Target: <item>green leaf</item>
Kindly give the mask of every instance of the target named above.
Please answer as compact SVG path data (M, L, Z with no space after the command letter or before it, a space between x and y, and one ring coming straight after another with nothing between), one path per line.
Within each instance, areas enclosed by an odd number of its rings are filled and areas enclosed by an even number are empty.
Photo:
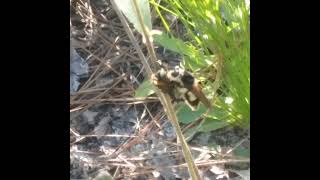
M205 121L201 120L200 123L193 127L187 129L184 134L186 140L188 141L193 138L196 133L200 131L199 130L202 126Z
M250 155L250 149L248 149L240 146L233 151L235 155L244 157L248 157L249 159Z
M184 136L186 140L187 141L191 140L198 131L199 127L200 126L195 126L197 127L193 127L188 129L184 132Z
M213 111L208 114L209 117L213 119L216 119L221 120L226 119L227 116L228 118L228 112L223 109L224 108L215 107Z
M192 52L195 51L191 46L186 45L186 43L181 40L173 37L169 37L169 35L165 33L160 33L162 34L153 34L154 41L157 43L158 43L165 48L170 50L184 55L191 56L193 55Z
M146 97L154 93L155 91L154 86L152 85L150 80L149 79L145 79L147 80L144 80L142 84L140 84L138 88L135 91L135 97Z
M207 108L202 104L201 103L199 107L196 111L192 111L189 106L188 107L185 103L177 113L177 115L179 122L184 123L189 123L194 121L198 118L203 114L206 112Z
M194 72L195 72L208 66L208 65L203 62L203 60L202 60L198 57L190 58L192 57L185 56L184 61L186 68L187 66L189 70L190 69Z
M188 45L180 39L173 37L169 37L169 35L165 33L156 33L158 34L153 34L154 41L162 46L167 49L181 54L185 56L184 61L190 70L196 71L205 67L207 67L208 64L204 61L205 57L205 56L200 53L193 45Z
M142 34L144 34L140 25L138 16L134 7L133 0L115 0L114 2L116 3L118 7L124 14L128 19L134 26L137 31ZM150 13L150 9L148 0L137 0L137 3L142 15L144 25L151 31L152 29L151 17Z
M227 122L219 120L209 118L208 117L199 129L199 131L206 132L208 132L216 130L227 126L228 124Z

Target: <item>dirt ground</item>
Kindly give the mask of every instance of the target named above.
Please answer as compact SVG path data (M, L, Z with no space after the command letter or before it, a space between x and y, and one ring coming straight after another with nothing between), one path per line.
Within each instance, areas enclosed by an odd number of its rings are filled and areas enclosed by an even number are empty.
M185 165L181 149L177 143L175 132L164 112L159 100L155 97L140 99L134 97L134 91L145 78L144 69L137 54L123 28L121 23L109 2L104 0L82 1L71 1L70 5L71 41L72 46L88 67L85 75L75 75L80 88L70 94L70 179L93 179L97 180L104 175L119 179L190 179ZM221 179L248 179L248 171L250 167L249 158L238 159L238 154L245 153L245 149L250 149L250 139L249 130L229 126L228 127L207 133L196 133L189 143L193 156L203 179ZM158 59L169 59L173 62L178 62L181 57L160 47L156 47ZM179 37L183 35L183 26L173 19L172 28ZM161 29L159 20L155 15L153 21L156 28ZM142 41L138 33L134 32L137 40ZM147 48L142 48L145 54ZM141 41L140 46L144 47Z

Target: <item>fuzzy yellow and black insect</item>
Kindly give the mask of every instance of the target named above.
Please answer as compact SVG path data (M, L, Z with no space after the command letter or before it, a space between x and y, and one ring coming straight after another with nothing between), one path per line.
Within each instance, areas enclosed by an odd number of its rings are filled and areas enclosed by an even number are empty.
M155 74L152 76L152 80L153 84L159 88L163 93L167 93L173 101L183 101L190 107L193 112L198 108L199 103L202 102L207 108L211 109L211 104L204 94L201 87L199 83L190 72L188 72L178 66L174 66L176 67L170 69L166 69L163 67Z

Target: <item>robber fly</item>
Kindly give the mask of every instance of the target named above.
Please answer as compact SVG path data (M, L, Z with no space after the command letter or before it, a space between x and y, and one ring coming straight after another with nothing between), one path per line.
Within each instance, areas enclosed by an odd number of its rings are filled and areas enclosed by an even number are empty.
M152 80L153 84L159 88L163 93L167 93L173 101L183 101L190 107L192 111L195 111L198 107L200 101L208 108L211 110L211 104L204 94L201 87L199 83L192 74L186 71L178 66L171 68L165 67L160 63L161 67L159 71L152 76Z

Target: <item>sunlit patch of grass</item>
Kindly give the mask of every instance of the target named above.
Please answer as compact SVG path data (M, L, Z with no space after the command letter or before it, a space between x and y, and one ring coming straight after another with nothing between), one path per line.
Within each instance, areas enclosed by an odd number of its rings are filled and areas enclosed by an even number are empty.
M160 16L168 31L168 24L160 13L171 13L176 16L184 25L191 40L184 43L188 45L188 53L184 53L184 58L183 65L205 83L204 88L209 97L215 97L214 104L215 110L212 115L215 113L221 113L225 115L218 117L228 122L249 126L250 118L250 24L249 20L250 16L249 1L241 0L207 0L203 1L193 0L165 0L166 6L157 4L152 0L152 4L159 9L157 12ZM217 89L222 93L217 95Z

